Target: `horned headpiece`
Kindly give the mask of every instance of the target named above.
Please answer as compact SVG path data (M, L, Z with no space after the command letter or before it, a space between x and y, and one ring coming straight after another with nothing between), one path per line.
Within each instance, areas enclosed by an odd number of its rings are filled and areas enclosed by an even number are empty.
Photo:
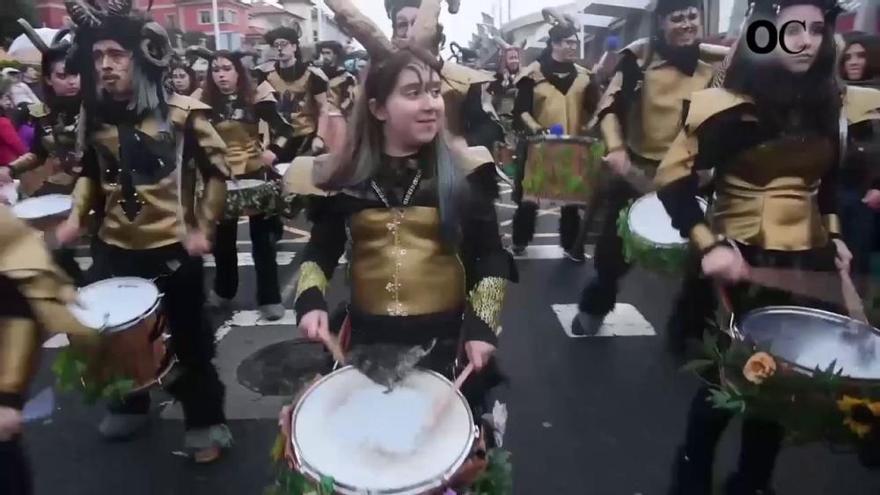
M552 26L549 32L550 41L560 41L564 39L577 34L579 30L575 20L570 14L564 14L554 7L542 8L542 15L545 21Z
M416 20L406 40L396 40L394 44L384 34L381 29L377 26L355 6L352 0L325 0L325 4L334 12L336 20L340 27L363 45L369 54L372 60L382 60L386 58L393 52L400 49L406 49L411 51L423 61L436 68L442 65L435 54L438 43L438 21L440 10L440 0L423 0L420 5Z

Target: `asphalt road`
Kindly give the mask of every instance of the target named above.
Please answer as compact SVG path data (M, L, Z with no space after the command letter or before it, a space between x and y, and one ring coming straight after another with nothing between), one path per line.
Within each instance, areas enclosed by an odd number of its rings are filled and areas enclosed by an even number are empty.
M679 371L680 363L664 349L664 325L678 282L636 269L626 279L614 318L598 337L574 339L566 334L561 320L568 324L581 288L591 273L591 264L577 265L561 258L555 233L556 211L542 212L536 242L519 262L521 282L509 289L503 317L503 333L498 359L511 381L497 392L510 412L505 445L513 454L516 495L660 495L665 493L674 449L682 439L687 406L697 386L695 379ZM127 443L106 443L95 432L102 408L84 406L77 396L60 395L53 417L27 426L26 443L33 462L39 495L243 494L258 495L271 479L268 454L277 431L275 416L286 396L256 393L245 369L249 357L269 346L297 338L291 310L281 325L255 321L254 272L248 256L240 256L241 286L234 311L210 314L218 332L218 368L227 388L227 411L236 444L220 462L209 466L193 466L181 453L183 428L178 410L160 393L154 397L155 416L149 431ZM775 483L781 495L877 495L880 491L880 475L863 469L852 454L832 453L824 445L785 449L779 461ZM308 236L306 224L288 230L278 248L282 284L293 281L300 253ZM732 425L719 449L718 480L733 469L738 445L738 424ZM53 383L49 367L62 342L55 340L46 347L33 394ZM509 233L513 206L503 201L498 210L503 232ZM331 300L341 300L345 288L339 275L330 289ZM322 351L313 345L300 351L313 358ZM246 229L241 229L241 251L249 250Z

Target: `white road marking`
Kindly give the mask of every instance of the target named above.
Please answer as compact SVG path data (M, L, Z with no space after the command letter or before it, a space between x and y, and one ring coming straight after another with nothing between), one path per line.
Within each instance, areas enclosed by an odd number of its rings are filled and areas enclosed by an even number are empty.
M215 341L219 342L235 327L270 326L292 326L296 325L296 320L295 311L287 309L283 318L276 321L270 321L262 319L258 310L244 310L233 313L232 318L223 323L215 332Z
M513 256L517 259L532 260L557 259L560 259L564 257L563 250L559 245L531 245L526 247L526 252L519 256ZM591 260L591 256L587 255L586 258Z
M594 337L621 337L644 336L655 336L656 332L653 327L637 309L632 304L617 303L614 310L607 316L599 332ZM564 333L571 338L586 338L590 336L576 336L571 333L571 322L578 312L578 304L554 304L552 308L558 319Z

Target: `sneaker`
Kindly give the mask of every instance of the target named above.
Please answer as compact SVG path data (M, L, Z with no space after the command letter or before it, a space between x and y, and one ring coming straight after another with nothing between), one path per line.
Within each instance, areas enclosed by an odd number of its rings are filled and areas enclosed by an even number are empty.
M284 306L280 304L268 304L266 305L262 305L258 308L262 319L269 321L276 321L281 319L284 317L286 310Z
M214 462L221 456L223 449L227 449L231 447L233 443L233 439L230 430L226 424L219 424L204 428L189 429L185 433L184 443L185 449L191 453L193 459L196 463L203 464Z
M584 312L579 312L572 321L571 328L572 334L576 336L593 336L597 334L601 328L605 317L600 317L588 314Z
M586 260L585 254L582 249L581 251L564 250L564 256L569 260L576 263L584 263Z
M108 440L127 440L146 428L149 424L149 414L129 414L107 413L101 421L98 427L99 432L101 436Z
M217 309L225 309L231 307L234 299L229 299L219 296L213 289L208 295L206 302L207 306Z

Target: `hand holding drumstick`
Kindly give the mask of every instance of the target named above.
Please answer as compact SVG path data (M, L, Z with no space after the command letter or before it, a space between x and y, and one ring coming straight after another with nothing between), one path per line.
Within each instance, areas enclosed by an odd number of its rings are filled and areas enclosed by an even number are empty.
M313 310L304 315L299 324L299 328L309 340L323 343L331 353L336 361L344 364L345 358L338 341L329 331L329 316L327 311L321 310Z

